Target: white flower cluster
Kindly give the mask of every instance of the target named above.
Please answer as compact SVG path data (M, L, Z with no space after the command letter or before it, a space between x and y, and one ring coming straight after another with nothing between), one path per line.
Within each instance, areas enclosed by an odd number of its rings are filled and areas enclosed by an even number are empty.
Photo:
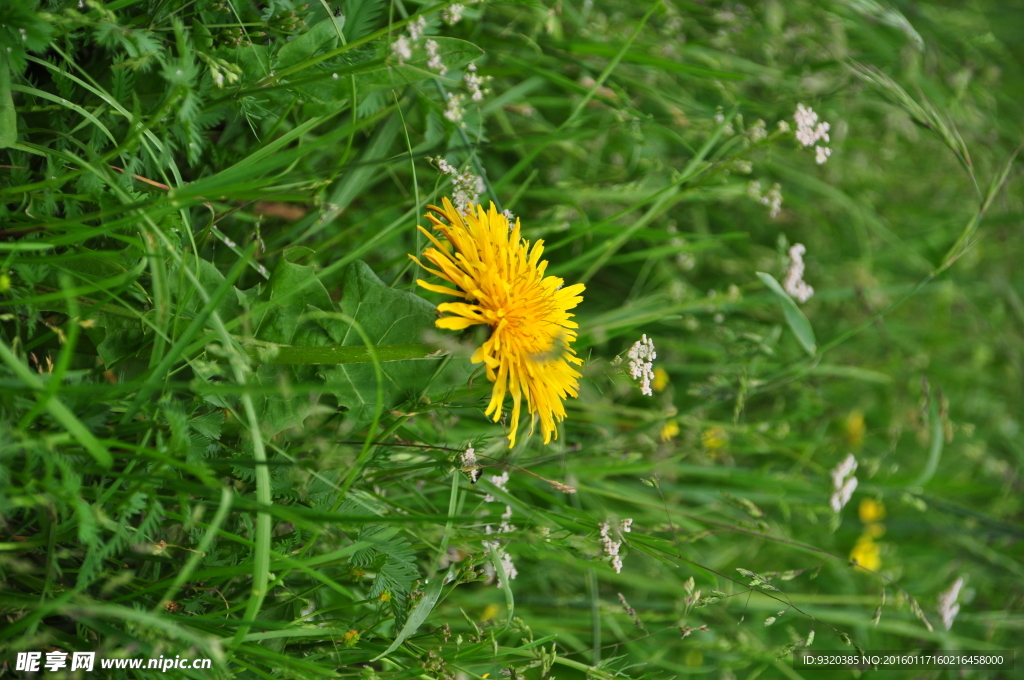
M403 65L406 60L411 60L413 55L413 49L415 45L421 38L427 26L426 18L423 16L418 16L409 23L406 28L407 35L402 35L395 39L391 46L391 53L397 60L399 65ZM427 41L428 53L432 42L436 46L436 42L429 40Z
M783 200L780 183L775 183L769 190L762 192L760 181L753 180L748 183L747 194L752 198L769 208L769 216L774 219L778 216L781 211L781 207Z
M391 52L393 56L397 58L399 66L403 64L405 60L410 60L412 57L412 45L408 37L404 35L397 38L391 45Z
M720 125L725 122L725 116L720 106L718 108L714 117L715 122ZM724 135L728 136L733 134L734 132L731 122L724 126L722 131Z
M649 396L654 395L651 386L651 382L654 378L653 361L656 357L653 341L643 334L641 340L635 342L628 352L630 374L633 379L639 379L641 383L640 387L643 394Z
M477 468L477 459L474 448L470 445L460 457L460 462L464 468Z
M788 251L790 263L783 284L784 290L791 296L803 304L814 295L814 289L802 279L806 267L802 260L807 248L802 244L796 243Z
M516 216L508 209L502 210L502 214L508 222L510 232L514 227L517 221Z
M509 480L509 475L507 470L500 475L493 475L489 478L491 483L503 491L507 492L507 484ZM491 503L496 501L495 497L487 493L484 498L485 502Z
M465 7L462 3L455 3L442 10L442 19L449 25L453 25L461 20Z
M510 556L500 545L497 541L488 541L486 540L481 542L489 554L492 550L498 557L506 576L511 580L515 579L518 574L517 570ZM502 582L500 578L497 581L497 587L502 587Z
M767 130L765 121L762 119L758 119L746 132L751 142L756 143L764 140L767 136Z
M600 538L604 553L611 558L610 563L615 572L620 574L623 564L619 552L622 542L614 540L611 536L611 525L607 522L603 522L599 525L600 533ZM620 521L619 530L620 534L630 532L633 520L630 518Z
M853 475L857 468L857 462L852 452L832 470L831 474L833 485L833 492L830 499L830 504L834 512L839 513L849 501L858 484L858 479Z
M448 70L442 61L439 53L440 47L436 40L428 39L425 43L425 48L428 56L427 67L440 75L444 75Z
M453 185L452 197L454 205L463 213L469 213L471 203L478 203L479 195L487 189L481 178L469 171L462 173L443 157L429 159L433 161L441 172L451 177Z
M481 474L481 469L477 462L477 459L474 448L470 446L466 450L460 457L460 461L463 472L470 476L471 481L474 483L478 481Z
M465 112L463 105L465 99L465 95L458 93L449 93L444 114L446 119L460 127L465 127L463 120Z
M960 591L964 583L963 577L958 577L954 583L945 591L938 596L938 610L944 626L947 631L950 629L961 607L957 602Z
M518 573L510 556L500 545L497 540L489 541L485 539L482 543L489 553L493 551L499 558L506 576L510 579L515 579ZM516 526L510 523L513 512L511 506L506 505L505 510L501 517L501 522L496 532L491 525L485 525L485 533L489 535L496 534L508 533L516 530ZM492 475L490 479L491 483L506 492L509 479L508 470L499 475ZM490 494L484 496L485 502L490 503L496 502L496 498ZM497 582L498 587L503 586L500 577Z
M817 164L823 164L831 154L831 149L817 144L818 141L830 142L829 136L830 124L823 121L819 122L818 115L811 108L799 103L793 118L797 125L796 137L799 143L805 147L815 146Z
M463 78L466 88L470 94L470 98L474 101L481 101L490 90L483 90L483 85L487 82L491 80L491 76L480 76L477 72L477 67L473 62L467 66L467 70Z
M427 26L426 18L424 16L420 15L410 22L407 27L407 31L411 40L416 41L421 37Z

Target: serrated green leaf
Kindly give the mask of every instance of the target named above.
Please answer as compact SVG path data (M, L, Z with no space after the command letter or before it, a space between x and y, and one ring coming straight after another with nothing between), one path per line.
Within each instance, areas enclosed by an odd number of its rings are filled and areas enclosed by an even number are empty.
M345 18L344 24L345 28L344 33L346 40L350 42L362 38L370 33L374 25L379 19L385 5L384 0L346 0L342 10Z
M810 356L814 356L816 352L816 340L811 324L792 298L787 294L777 280L769 274L762 272L755 272L759 279L778 297L784 313L786 321L799 343Z
M323 50L333 49L337 45L339 38L339 33L344 27L346 22L344 17L331 17L323 20L312 26L309 30L283 45L278 51L276 68L280 70L291 67L310 57L315 56Z
M311 251L304 248L290 248L275 266L268 283L265 298L270 305L256 323L256 338L263 341L300 346L316 346L329 344L331 339L318 323L307 318L311 310L334 308L328 292L317 278L313 267L295 263ZM254 402L265 430L271 435L302 423L312 411L316 403L315 394L291 395L289 385L315 382L315 369L307 366L289 366L261 365L255 371L262 385L274 385L280 388L277 394L261 396Z
M356 261L346 269L343 281L342 311L356 321L375 345L410 344L423 342L425 333L433 329L436 312L432 305L417 295L387 287L364 262ZM361 427L370 422L376 409L377 397L374 366L370 364L344 364L332 367L320 367L320 374L331 384L336 386L332 390L339 402L349 409L348 416L354 427ZM380 365L384 376L384 407L390 407L406 397L415 395L425 387L436 367L436 360L388 361ZM323 318L318 321L337 344L351 346L364 344L361 337L354 329L338 319Z

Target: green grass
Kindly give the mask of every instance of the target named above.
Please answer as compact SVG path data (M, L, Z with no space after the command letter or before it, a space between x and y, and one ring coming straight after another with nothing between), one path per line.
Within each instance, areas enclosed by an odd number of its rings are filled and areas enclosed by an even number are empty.
M99 657L210 657L211 670L98 670L95 677L402 678L822 677L792 666L789 650L1017 650L1024 625L1021 412L1024 321L1019 163L1024 11L1020 2L634 2L623 0L473 3L449 26L450 2L327 0L300 6L290 0L13 0L0 6L0 658L12 676L19 651L95 651ZM506 427L483 416L491 385L468 359L484 335L435 331L437 295L415 285L426 206L454 192L436 158L484 178L482 198L519 215L527 239L544 238L550 273L588 286L577 315L584 378L552 445L523 429L510 451ZM823 166L783 128L803 102L831 124L831 156ZM667 384L645 397L620 360L642 333L653 339ZM877 572L850 563L868 501L884 506ZM812 299L799 305L779 288L790 244L803 243ZM830 509L831 470L850 452L858 458L858 488L839 514ZM632 518L618 574L601 548L600 525ZM941 624L936 598L961 576L965 582L951 630ZM779 214L749 194L751 181L782 191ZM426 32L401 61L399 38L425 16ZM486 468L478 484L459 468L468 445ZM486 80L482 99L473 100L464 77L472 61ZM425 39L434 39L446 73L428 66ZM514 527L486 548L508 507ZM960 678L958 670L930 670L913 677ZM1013 677L1014 671L974 671L963 677ZM461 97L462 125L444 116Z

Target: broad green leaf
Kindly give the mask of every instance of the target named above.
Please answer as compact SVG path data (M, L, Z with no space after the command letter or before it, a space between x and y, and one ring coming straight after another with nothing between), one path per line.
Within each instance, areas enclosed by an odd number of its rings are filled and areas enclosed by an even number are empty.
M180 313L188 313L189 316L203 307L203 297L191 290L191 284L186 284L184 291L179 291L178 286L180 279L177 272L172 270L168 280L169 287L180 307ZM197 270L197 277L207 294L212 294L224 280L224 276L215 265L205 260L200 259L197 267L194 260L185 261L184 266ZM230 319L240 315L240 308L236 294L229 294L215 309L222 319ZM187 317L178 322L183 325L187 322Z
M427 332L433 330L436 313L432 305L417 295L387 287L362 260L347 266L343 281L342 311L357 322L375 345L413 344L422 343ZM320 373L329 383L344 385L332 389L338 401L349 409L349 419L355 428L371 422L376 406L376 378L373 364L343 364L335 367L320 369ZM414 396L425 387L436 367L435 360L390 361L381 364L385 380L385 409L409 397ZM319 321L337 344L360 347L364 344L358 332L340 320L324 318Z
M787 323L801 345L810 356L814 356L816 352L816 340L811 324L792 298L787 294L777 280L769 274L762 272L756 272L758 278L778 297L786 319Z
M306 32L282 46L278 52L276 68L281 69L290 67L308 58L317 55L322 49L332 49L337 45L339 33L345 24L345 16L324 19L313 26Z
M39 309L62 313L71 313L66 299L73 294L79 304L81 317L90 321L84 333L95 346L100 357L108 367L137 352L145 343L146 333L141 317L144 309L136 310L121 306L120 302L130 304L135 301L132 294L141 290L136 282L145 270L148 262L143 258L126 264L121 259L110 257L97 256L65 261L50 270L36 290L53 290L37 297L45 298L39 304ZM71 290L65 290L60 282L62 276L70 276L73 286ZM116 294L120 301L108 301Z
M255 323L257 340L291 345L314 346L329 344L332 339L315 322L304 319L311 309L331 309L333 304L326 290L316 277L313 267L294 263L309 251L304 248L292 248L286 251L273 270L263 298L271 304ZM278 394L258 397L255 404L265 430L272 435L284 429L301 424L314 408L316 402L315 395L291 395L287 386L294 384L307 384L315 381L315 369L307 366L289 366L261 365L255 370L262 385L276 385L281 388Z
M256 323L255 337L260 340L282 344L327 344L311 342L307 332L314 324L304 325L300 330L300 317L307 315L307 306L312 305L320 309L331 309L333 304L327 291L317 278L312 266L296 264L295 261L310 253L307 248L295 247L287 250L272 272L264 298L270 303L270 307ZM305 342L292 342L298 333Z

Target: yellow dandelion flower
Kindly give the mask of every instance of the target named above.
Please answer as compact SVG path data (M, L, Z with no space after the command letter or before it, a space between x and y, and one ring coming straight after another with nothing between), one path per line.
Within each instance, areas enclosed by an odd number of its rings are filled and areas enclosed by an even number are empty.
M850 559L856 561L857 565L876 572L881 566L880 548L870 535L862 535L857 541L853 549L850 554Z
M860 521L866 524L881 521L885 516L885 508L882 503L870 498L865 498L859 503L858 512Z
M662 367L656 367L654 370L654 379L652 383L653 390L660 393L660 392L664 391L669 384L670 380L669 374Z
M670 421L665 424L660 433L660 439L664 442L670 440L680 433L680 426L674 421Z
M578 327L568 312L582 301L583 283L564 287L562 278L544 275L548 263L542 259L543 240L532 244L521 236L519 220L513 225L493 206L471 205L470 213L461 214L446 197L442 207L428 206L433 213L427 215L434 228L454 248L452 252L431 232L419 226L435 247L426 249L422 255L438 269L429 268L413 256L409 256L427 271L455 285L457 289L416 281L423 288L460 298L464 301L439 304L437 311L448 314L436 320L436 327L458 331L474 325L487 325L492 330L489 338L472 354L472 363L485 363L487 378L495 384L485 413L496 422L501 418L505 394L510 391L513 404L509 435L510 447L514 446L524 395L530 415L538 415L545 445L557 434L555 422L565 419L564 398L577 396L579 372L573 367L583 364L570 347Z

